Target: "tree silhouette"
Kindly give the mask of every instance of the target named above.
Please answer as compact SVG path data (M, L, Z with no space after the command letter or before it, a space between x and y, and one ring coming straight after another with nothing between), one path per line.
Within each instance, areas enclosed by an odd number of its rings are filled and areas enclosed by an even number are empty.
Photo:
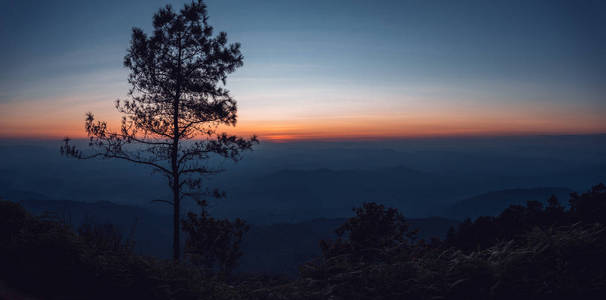
M353 210L357 216L350 218L335 231L339 237L347 237L354 248L383 247L392 247L396 245L407 241L416 239L417 230L409 230L409 224L398 210L394 208L386 208L383 205L372 202L366 202L360 207L353 208Z
M207 22L208 18L205 4L199 0L176 12L168 5L157 12L153 17L153 33L150 37L139 28L133 28L130 46L124 60L124 66L130 70L128 81L130 85L129 99L124 101L116 100L115 107L124 114L119 131L110 129L105 121L96 121L92 113L87 113L85 128L90 139L89 144L90 152L82 152L66 138L61 150L63 154L81 159L99 158L120 159L148 166L166 176L172 192L172 201L160 200L173 206L173 258L178 261L180 256L180 208L182 199L200 190L202 176L222 171L208 165L208 159L217 156L236 161L240 159L242 151L252 149L252 145L257 142L256 136L248 139L217 132L220 125L235 126L237 119L237 104L225 87L226 77L244 63L239 43L227 44L227 35L223 32L213 36L213 28Z

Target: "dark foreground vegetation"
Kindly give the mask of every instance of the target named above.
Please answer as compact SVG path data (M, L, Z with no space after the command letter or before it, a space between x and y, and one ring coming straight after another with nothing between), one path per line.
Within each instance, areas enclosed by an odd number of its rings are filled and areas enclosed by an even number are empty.
M324 255L301 266L299 277L295 279L248 274L230 274L229 269L239 257L238 246L246 226L241 223L227 223L204 215L192 216L188 225L221 232L223 254L229 253L225 259L212 254L201 261L213 247L197 254L198 263L191 259L180 263L137 255L128 237L122 237L112 225L85 225L75 230L54 218L30 215L18 203L0 201L0 280L4 286L39 299L516 299L601 299L606 291L606 186L601 184L582 194L572 194L567 206L553 197L546 205L532 201L524 205L511 206L496 217L482 217L464 222L457 228L451 229L446 239L420 240L399 211L368 202L355 210L355 215L338 228L336 240L319 242ZM208 248L207 235L195 241Z

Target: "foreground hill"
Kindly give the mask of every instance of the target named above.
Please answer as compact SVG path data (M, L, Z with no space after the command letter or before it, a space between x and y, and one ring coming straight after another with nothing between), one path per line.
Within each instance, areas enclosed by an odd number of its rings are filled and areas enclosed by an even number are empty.
M295 299L479 299L602 299L606 289L606 209L606 186L599 184L586 193L571 195L568 208L551 198L546 206L532 200L526 205L512 205L496 217L481 217L474 221L464 221L443 240L417 241L410 225L397 210L370 202L355 210L355 215L339 226L337 238L319 243L322 252L316 259L300 266L299 277L294 279L248 274L225 277L202 272L188 261L180 263L138 255L115 231L74 231L63 223L44 217L35 217L28 213L17 203L0 200L0 280L6 288L0 289L0 293L23 294L43 299L272 299L278 300Z

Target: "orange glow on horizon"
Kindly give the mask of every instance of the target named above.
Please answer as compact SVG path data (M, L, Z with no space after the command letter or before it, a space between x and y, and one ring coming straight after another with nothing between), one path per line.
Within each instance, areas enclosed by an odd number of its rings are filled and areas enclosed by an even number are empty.
M266 116L241 114L236 127L224 127L219 130L234 134L248 136L255 134L263 141L272 142L283 142L305 140L369 140L403 138L464 136L494 136L548 134L593 134L606 132L606 124L600 117L586 114L552 111L539 115L536 110L524 108L514 111L495 108L488 113L470 112L452 112L446 107L442 111L418 110L403 114L395 110L387 112L370 112L365 115L357 114L336 116L332 118L324 116L309 116L285 115L282 120ZM71 138L86 138L84 128L84 112L89 111L96 112L95 116L99 120L107 120L111 129L119 125L120 115L106 101L84 102L72 98L59 100L0 103L0 138L62 139L67 136Z
M267 142L281 142L315 140L333 141L344 140L372 140L408 138L473 136L500 136L546 134L593 134L606 132L606 128L595 129L591 126L587 126L563 127L556 127L551 124L532 124L528 122L484 122L480 120L439 121L419 120L415 122L407 122L400 120L366 120L358 119L357 122L346 122L330 120L298 121L242 121L235 127L223 127L218 130L238 135L245 136L257 135L260 140ZM19 126L0 121L0 137L5 138L60 139L67 137L78 139L87 137L83 127L84 123L83 118L79 120L66 120L58 122L53 122L52 126L42 121L29 123ZM110 126L119 124L118 119L113 122L109 121Z

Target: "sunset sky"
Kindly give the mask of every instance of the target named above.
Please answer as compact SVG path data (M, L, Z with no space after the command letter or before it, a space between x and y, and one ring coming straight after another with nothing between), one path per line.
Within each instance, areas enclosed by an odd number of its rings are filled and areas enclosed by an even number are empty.
M606 133L606 6L603 1L427 1L277 0L263 1L207 0L211 23L217 31L227 31L230 42L241 42L245 65L228 78L227 87L240 105L238 126L229 131L242 134L257 133L262 139L281 141L296 139L364 139L429 136ZM112 106L115 98L125 98L128 89L127 70L121 65L130 39L131 27L138 26L150 33L152 14L167 2L179 9L185 1L32 1L0 0L0 137L55 138L84 136L84 114L91 110L97 117L117 124L120 116Z

